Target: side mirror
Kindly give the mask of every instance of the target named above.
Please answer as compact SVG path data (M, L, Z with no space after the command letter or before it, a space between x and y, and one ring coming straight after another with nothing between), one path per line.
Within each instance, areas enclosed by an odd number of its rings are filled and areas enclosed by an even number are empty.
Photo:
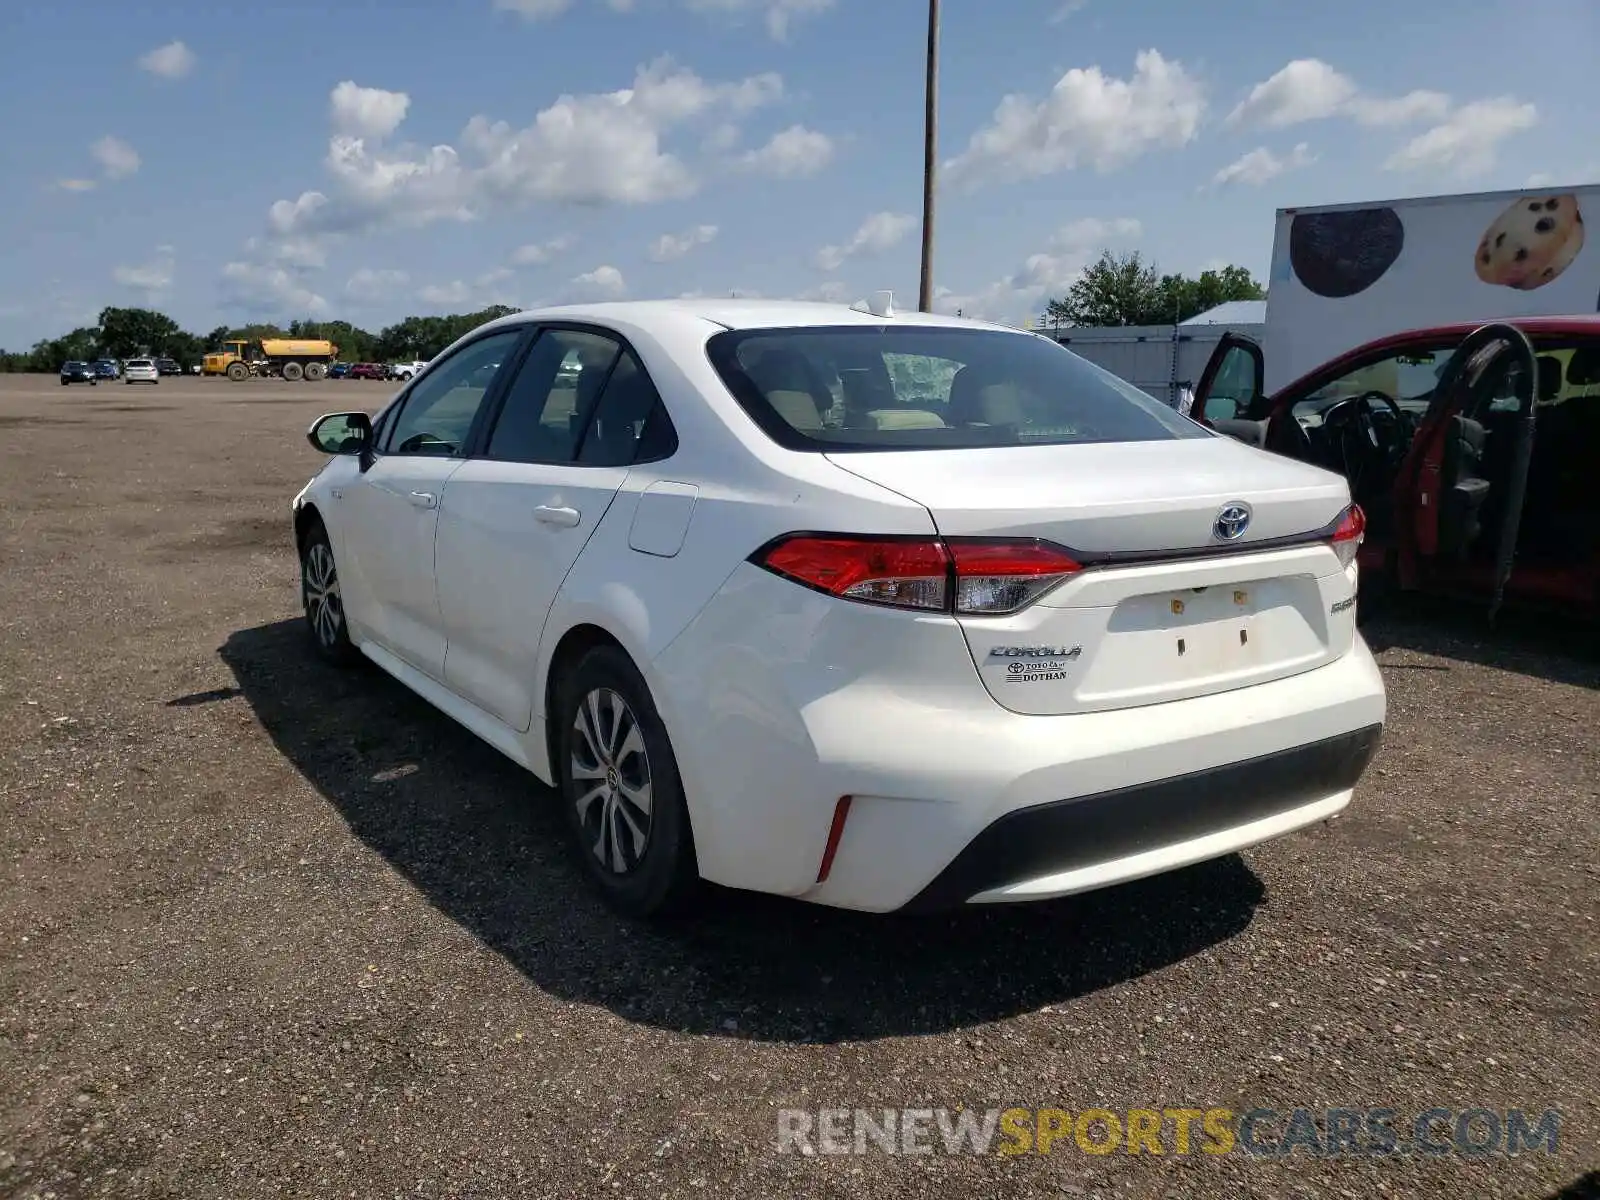
M328 455L365 455L369 450L372 437L371 419L367 414L359 412L325 414L312 424L307 434L308 440L315 449Z

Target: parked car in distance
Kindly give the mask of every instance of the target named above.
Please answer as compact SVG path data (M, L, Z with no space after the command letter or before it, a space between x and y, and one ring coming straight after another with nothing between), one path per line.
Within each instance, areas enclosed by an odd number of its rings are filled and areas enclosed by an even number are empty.
M60 383L64 386L74 383L88 383L96 386L99 377L94 365L82 361L72 360L64 363L60 372Z
M1195 410L1218 430L1281 455L1345 475L1369 522L1361 558L1370 578L1382 574L1405 589L1557 609L1584 619L1600 618L1600 501L1591 481L1600 455L1600 316L1516 318L1506 324L1525 337L1521 348L1505 337L1470 338L1479 326L1465 323L1410 330L1368 342L1269 395L1263 394L1264 354L1254 340L1231 332L1222 339L1197 387ZM1518 361L1531 353L1535 367Z
M142 383L159 384L160 379L158 370L154 360L146 358L129 359L124 366L123 376L125 384Z
M155 364L159 374L163 376L174 376L183 374L181 364L170 358L163 357L155 359Z
M97 373L97 377L103 380L107 379L114 380L120 377L122 366L118 360L110 359L99 359L92 364Z
M373 363L357 363L350 366L346 377L353 379L384 380L388 378L387 370L384 365Z
M1062 896L1178 868L1330 819L1348 806L1385 723L1384 683L1353 619L1363 518L1341 476L1221 438L1036 333L895 308L882 296L855 306L741 299L615 303L522 312L485 324L451 346L378 414L329 413L307 435L329 460L293 501L306 627L314 648L332 664L367 658L558 791L572 844L588 878L618 911L643 916L676 908L702 880L864 911L925 910Z
M388 364L387 369L389 378L407 382L427 366L427 360L416 360L411 362L404 362Z
M344 362L335 362L328 367L328 377L333 378L343 378L348 375L352 364Z

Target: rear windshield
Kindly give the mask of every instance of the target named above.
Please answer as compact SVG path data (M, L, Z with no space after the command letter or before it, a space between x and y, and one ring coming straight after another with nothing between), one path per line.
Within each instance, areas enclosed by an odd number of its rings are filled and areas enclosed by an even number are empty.
M146 359L135 359L130 361L126 364L131 367L148 367L153 365L151 361Z
M770 437L789 448L825 451L970 448L999 446L1151 441L1212 435L1135 387L1046 339L1026 333L952 327L887 327L847 326L744 330L719 333L707 342L710 361L741 406Z
M88 365L83 362L74 360L66 362L63 369L82 369Z

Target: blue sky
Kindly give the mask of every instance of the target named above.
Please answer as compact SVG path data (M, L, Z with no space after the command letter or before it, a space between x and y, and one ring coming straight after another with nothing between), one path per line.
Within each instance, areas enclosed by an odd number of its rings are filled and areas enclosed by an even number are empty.
M15 349L87 321L105 304L154 304L195 330L261 317L340 316L374 328L410 313L627 295L738 294L853 298L884 287L916 300L925 6L918 0L455 0L449 3L280 0L270 11L218 1L150 0L139 5L59 1L14 7L0 21L0 222L0 345ZM1265 277L1276 206L1600 179L1593 115L1600 106L1600 8L1590 0L1549 0L1535 8L1477 0L1292 4L1285 0L986 0L944 0L941 124L942 179L935 273L941 307L1020 322L1105 247L1138 248L1172 271L1238 261Z

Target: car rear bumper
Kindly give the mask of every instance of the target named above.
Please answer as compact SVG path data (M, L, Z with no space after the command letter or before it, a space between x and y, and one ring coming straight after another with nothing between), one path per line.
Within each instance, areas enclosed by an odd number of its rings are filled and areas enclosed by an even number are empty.
M938 910L969 902L1004 902L1070 894L1163 871L1231 852L1332 816L1347 805L1352 790L1377 748L1383 727L1377 724L1309 744L1161 780L1014 810L986 826L937 877L904 907L911 910Z
M1347 806L1386 717L1380 672L1361 638L1336 661L1282 679L1193 698L1116 710L1045 717L1004 710L983 688L960 630L947 617L916 617L845 604L752 569L742 570L652 666L653 688L679 758L702 874L719 883L871 912L1044 898L1097 888L1216 857L1335 815ZM851 801L825 878L818 881L836 810L846 795Z

